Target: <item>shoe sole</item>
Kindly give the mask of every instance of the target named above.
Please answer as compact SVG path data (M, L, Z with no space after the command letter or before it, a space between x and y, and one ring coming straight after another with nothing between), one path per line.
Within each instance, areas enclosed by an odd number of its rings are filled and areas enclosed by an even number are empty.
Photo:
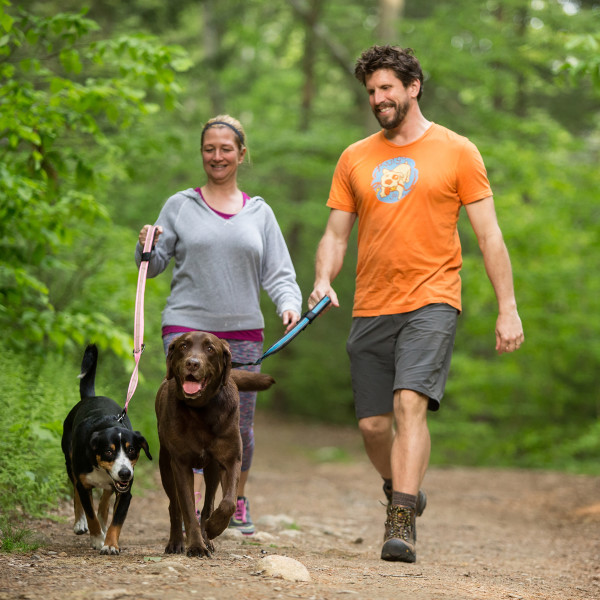
M381 558L382 560L412 563L416 562L416 553L413 548L412 548L402 540L397 538L393 538L386 541L382 547Z
M255 528L253 525L249 525L238 522L237 523L232 520L227 528L234 530L239 530L242 534L247 535L253 535L255 532Z

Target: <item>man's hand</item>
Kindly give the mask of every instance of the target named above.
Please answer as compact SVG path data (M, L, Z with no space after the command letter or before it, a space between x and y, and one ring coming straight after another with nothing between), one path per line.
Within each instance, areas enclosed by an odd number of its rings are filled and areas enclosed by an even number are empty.
M333 306L339 308L339 302L336 293L330 285L316 285L314 289L310 295L308 299L308 308L310 309L314 308L323 297L327 296L331 299L331 304L324 309L323 314L329 310Z
M496 334L496 351L500 354L513 352L518 350L524 341L524 335L521 320L516 310L506 314L499 314L496 325L495 336Z

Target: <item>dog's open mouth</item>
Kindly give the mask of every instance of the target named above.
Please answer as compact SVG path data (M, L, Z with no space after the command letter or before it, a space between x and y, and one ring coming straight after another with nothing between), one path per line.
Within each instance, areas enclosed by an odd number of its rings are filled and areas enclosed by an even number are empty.
M192 396L197 394L201 392L206 386L207 380L206 378L199 381L192 376L193 375L188 375L183 382L183 389L186 395Z
M128 491L131 485L131 481L123 482L113 479L113 484L115 488L115 490L119 493L124 493Z

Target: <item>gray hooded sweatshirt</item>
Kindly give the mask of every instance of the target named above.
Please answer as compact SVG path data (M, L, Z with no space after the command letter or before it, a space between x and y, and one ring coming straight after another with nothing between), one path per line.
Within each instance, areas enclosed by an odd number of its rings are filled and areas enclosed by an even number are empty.
M164 271L171 259L175 258L170 293L162 317L162 326L179 326L208 331L240 331L264 328L264 319L260 309L260 291L262 286L274 303L279 317L286 309L301 313L302 298L289 252L273 211L261 197L248 198L241 212L226 220L214 212L193 188L175 194L166 201L155 224L164 230L154 249L148 268L148 276L153 277ZM138 242L135 256L138 267L141 261L142 246Z

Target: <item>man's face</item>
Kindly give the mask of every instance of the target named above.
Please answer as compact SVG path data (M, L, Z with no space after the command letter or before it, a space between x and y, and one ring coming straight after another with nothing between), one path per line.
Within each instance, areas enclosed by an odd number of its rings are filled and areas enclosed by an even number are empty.
M381 127L388 130L397 128L404 120L410 107L411 100L416 97L414 90L415 83L406 88L391 69L380 69L366 77L365 84L369 97L370 106ZM418 81L417 86L418 93Z

